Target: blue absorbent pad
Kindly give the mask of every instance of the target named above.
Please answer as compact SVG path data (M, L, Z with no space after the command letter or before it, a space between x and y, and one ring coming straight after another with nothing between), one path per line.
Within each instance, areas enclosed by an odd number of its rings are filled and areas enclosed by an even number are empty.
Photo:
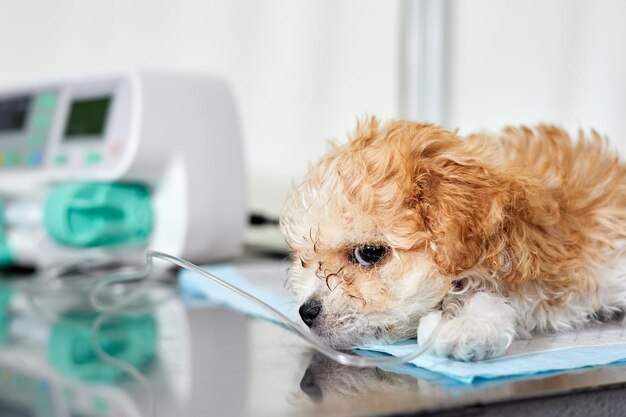
M415 366L466 384L495 379L525 376L602 365L626 362L626 328L622 322L609 325L600 325L576 333L544 336L529 340L515 341L506 356L481 362L462 362L440 357L427 353L410 362ZM273 317L260 308L241 297L203 277L181 270L179 277L179 285L183 299L188 305L194 305L211 303L227 307L254 316L274 321ZM218 264L205 267L207 271L261 299L295 321L299 321L297 310L286 294L273 292L259 286L241 274L233 264ZM404 355L415 351L416 347L415 339L398 343L364 347L356 351L361 354L386 354L396 356Z

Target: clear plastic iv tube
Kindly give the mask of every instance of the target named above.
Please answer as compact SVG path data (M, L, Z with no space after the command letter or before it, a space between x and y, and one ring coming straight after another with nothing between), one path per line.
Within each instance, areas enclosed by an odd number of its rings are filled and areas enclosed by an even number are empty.
M344 365L356 367L388 367L401 365L411 361L428 351L446 320L442 318L424 343L418 346L415 352L397 357L365 357L336 350L324 344L320 341L306 329L291 320L279 311L247 292L223 280L192 263L180 258L165 253L149 250L146 255L147 263L144 268L130 272L111 276L100 281L91 293L90 298L93 307L104 312L112 312L122 305L126 305L141 295L141 291L135 291L124 299L113 304L105 304L97 297L100 290L109 285L146 278L152 270L154 259L162 260L178 266L191 272L202 276L244 298L263 309L281 323L305 340L317 351L330 359Z

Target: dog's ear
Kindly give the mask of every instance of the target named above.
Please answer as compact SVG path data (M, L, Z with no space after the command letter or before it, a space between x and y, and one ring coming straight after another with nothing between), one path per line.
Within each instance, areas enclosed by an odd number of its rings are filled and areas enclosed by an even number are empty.
M524 234L523 228L546 227L558 221L559 213L557 203L548 193L540 181L529 178L513 170L507 170L489 162L489 158L481 158L480 151L470 142L458 141L453 147L416 164L415 181L418 194L417 199L428 238L426 248L441 273L456 276L480 265L497 272L506 262L506 253L511 239Z

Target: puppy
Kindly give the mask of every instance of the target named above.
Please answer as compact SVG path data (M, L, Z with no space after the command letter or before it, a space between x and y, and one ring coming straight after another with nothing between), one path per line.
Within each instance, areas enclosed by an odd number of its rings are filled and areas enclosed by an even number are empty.
M497 134L472 134L464 137L434 125L397 120L382 124L373 118L359 124L348 143L334 146L289 197L280 222L293 258L288 283L300 307L299 314L312 331L334 348L349 348L381 341L394 342L418 336L418 341L427 338L450 305L453 310L437 334L432 349L436 354L461 360L480 360L503 355L514 337L528 337L531 332L562 331L576 328L589 321L616 317L626 308L626 278L619 272L622 249L626 233L626 167L596 132L572 140L565 131L553 126L510 127Z

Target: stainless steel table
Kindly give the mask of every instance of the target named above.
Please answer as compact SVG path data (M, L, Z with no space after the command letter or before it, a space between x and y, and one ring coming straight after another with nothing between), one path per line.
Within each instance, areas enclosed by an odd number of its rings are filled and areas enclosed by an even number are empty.
M158 333L152 362L141 369L145 379L126 373L106 383L88 382L69 376L50 364L50 336L45 336L45 325L15 323L15 337L0 347L0 416L65 416L69 417L149 415L153 412L163 417L226 416L371 416L375 415L514 416L626 416L626 367L614 366L561 373L526 379L470 385L439 383L435 380L373 368L361 369L338 365L311 351L300 339L281 327L225 309L213 307L188 307L181 302L175 285L159 285L150 290L158 302L154 309L143 311L154 315ZM18 375L31 391L18 390ZM259 268L259 264L244 261L242 268ZM270 279L267 264L260 277Z
M407 375L372 368L368 369L352 368L339 365L311 351L299 339L273 324L239 316L234 312L209 309L188 310L189 327L200 335L193 337L191 362L192 388L188 403L179 408L161 405L164 415L301 416L438 415L556 415L579 416L604 415L611 416L626 415L626 367L611 367L564 373L537 378L447 389L440 385Z

